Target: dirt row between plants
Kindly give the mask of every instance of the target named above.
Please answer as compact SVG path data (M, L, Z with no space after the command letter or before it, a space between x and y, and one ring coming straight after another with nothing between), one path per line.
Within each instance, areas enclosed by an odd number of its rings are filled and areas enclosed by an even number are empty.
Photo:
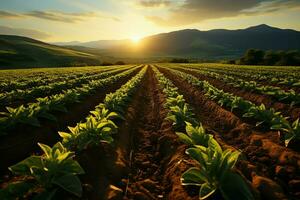
M38 153L39 149L37 143L38 142L44 143L50 145L52 145L57 142L60 138L57 131L68 131L67 126L75 126L79 122L85 119L89 115L91 110L94 110L97 105L103 101L107 93L113 92L119 88L134 76L141 69L137 69L131 74L127 76L120 79L116 84L105 87L100 89L90 96L89 96L84 99L79 103L75 103L72 105L68 106L68 113L62 113L58 112L53 114L57 117L57 122L52 122L45 120L41 120L41 127L34 127L27 125L21 125L15 128L15 129L11 134L1 137L0 144L0 154L1 160L0 171L0 175L4 175L8 172L7 168L11 165L29 156L34 153Z
M230 86L229 86L221 82L218 86L218 84L212 83L216 79L209 78L202 75L193 74L193 72L182 70L183 72L187 72L192 75L199 79L209 81L211 84L220 89L221 87L225 92L229 92L234 94L259 105L260 105L260 98L263 102L265 99L266 95L261 95L249 92L248 92L234 88L230 88ZM256 121L250 118L243 118L242 115L243 115L239 110L235 109L232 113L240 119L241 121L246 123L252 125L252 129L253 129L258 132L268 132L268 130L271 134L267 136L272 138L274 142L283 146L284 146L284 144L283 135L280 136L279 134L274 134L275 131L270 131L269 127L261 126L257 127L255 126L256 122ZM292 140L289 144L288 148L294 150L298 152L300 152L300 150L299 141L296 140ZM296 114L300 111L300 108L293 108L291 109L290 109L293 114L294 117L290 117L289 121L291 123L294 121L290 119L292 118L296 118L294 120L298 118L299 118L300 113ZM268 106L268 102L264 102L262 103L266 103L266 107L269 108L274 107L269 105ZM291 116L291 114L286 114L282 113L286 116ZM283 104L278 102L272 105L279 104ZM284 112L288 112L288 107ZM270 102L269 100L269 104L272 104L271 100ZM225 108L223 109L228 111L230 111ZM224 84L224 87L220 85ZM253 96L253 100L251 99L252 97L250 96ZM284 104L282 105L289 106L285 104ZM278 108L275 109L278 111ZM266 97L269 98L271 97Z
M189 199L189 196L183 189L180 182L180 177L181 173L174 174L176 163L178 157L185 157L183 145L178 141L176 136L172 129L171 123L165 120L168 111L163 107L165 99L161 91L158 87L158 83L153 72L150 68L146 78L146 86L141 94L138 108L139 110L137 116L138 120L132 130L131 135L132 140L129 161L129 170L128 179L123 181L126 183L125 193L123 199Z
M276 132L259 132L253 129L253 126L243 122L242 120L232 113L224 109L206 97L203 92L189 84L181 78L176 76L166 69L160 68L158 69L177 86L189 104L193 107L195 112L203 124L210 133L214 134L223 147L239 149L243 152L244 157L238 163L238 168L244 175L260 193L262 199L300 199L299 187L300 181L300 155L296 152L279 145L279 138Z
M270 96L266 95L259 94L254 92L251 92L237 88L235 88L219 80L203 75L199 73L192 72L188 70L180 69L180 71L190 74L200 79L201 80L205 80L217 88L229 93L231 93L237 96L239 96L258 105L262 104L262 103L268 108L273 108L277 111L279 111L285 116L286 116L290 117L291 121L293 121L300 117L300 107L296 106L292 107L288 104L283 103L279 102Z
M119 125L119 132L116 137L115 146L101 155L91 154L96 155L85 164L90 166L87 171L89 173L87 176L93 179L91 183L91 187L85 187L87 198L92 200L113 199L176 199L189 200L198 199L198 193L187 190L181 185L180 178L181 174L191 166L189 159L183 151L187 148L177 138L176 134L172 130L172 124L164 119L168 111L163 106L165 100L164 96L158 86L157 81L151 68L148 68L145 77L133 98L133 100L127 111L124 121ZM85 155L91 155L90 153Z

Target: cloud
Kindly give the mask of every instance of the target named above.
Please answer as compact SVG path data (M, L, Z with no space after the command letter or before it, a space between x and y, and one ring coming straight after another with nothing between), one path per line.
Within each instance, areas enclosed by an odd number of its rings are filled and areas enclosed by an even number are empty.
M29 37L37 39L46 39L51 37L52 36L47 33L36 30L31 29L15 28L10 27L6 26L0 26L0 34L9 35L16 35Z
M85 20L86 19L91 17L95 17L95 13L91 12L81 13L69 13L61 12L55 11L57 12L45 11L32 11L24 14L24 15L32 17L44 19L54 21L56 21L68 23L73 23Z
M169 0L141 0L136 3L140 6L149 8L150 7L164 7L172 5L172 2Z
M257 7L250 9L244 10L243 14L250 15L260 14L267 13L275 12L277 11L291 9L299 9L300 7L300 1L292 0L278 0L276 1L269 1L261 2Z
M58 11L41 11L36 10L32 11L23 13L0 11L0 18L18 18L31 17L36 18L53 21L59 22L70 23L74 23L83 21L87 20L91 18L99 18L108 19L116 21L120 21L120 19L116 17L101 13L97 12L86 12L70 13Z
M191 24L200 22L205 20L212 19L222 18L227 17L232 17L242 15L256 15L266 13L275 12L281 10L289 9L297 7L300 7L300 0L187 0L182 4L169 9L169 14L167 18L163 18L159 16L146 16L146 19L158 25L165 26L178 26Z
M0 18L17 18L22 17L18 14L5 11L1 11L0 9Z

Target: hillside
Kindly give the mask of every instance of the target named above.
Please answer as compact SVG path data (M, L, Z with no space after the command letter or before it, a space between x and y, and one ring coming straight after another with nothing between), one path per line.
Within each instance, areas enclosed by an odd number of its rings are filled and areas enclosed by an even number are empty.
M98 57L92 54L70 49L50 44L45 43L40 41L25 37L18 36L4 35L0 35L0 67L3 68L41 67L62 66L81 65L88 64L86 65L96 64L100 64Z
M158 56L163 57L185 57L213 59L228 58L236 58L242 56L248 48L256 48L264 50L283 50L300 49L300 32L294 30L284 29L280 29L263 24L244 29L232 30L218 29L206 31L202 31L194 29L189 29L159 34L143 38L140 42L138 46L126 43L122 40L113 42L109 41L104 44L104 41L97 41L85 43L76 43L76 45L105 49L109 52L110 55L121 55L127 57L138 57L142 56L149 57L154 57Z
M235 59L241 57L247 49L254 48L265 50L300 50L300 32L294 30L274 28L264 24L243 29L233 30L218 29L207 31L202 31L194 29L189 29L154 35L141 39L139 43L135 44L128 40L103 40L87 42L82 43L78 42L55 43L63 46L55 45L24 37L5 35L0 35L0 68L34 67L69 66L80 65L95 65L100 64L100 60L107 62L114 62L121 60L129 63L154 62L169 59L173 57L183 57L197 59L214 60L218 60L226 58Z

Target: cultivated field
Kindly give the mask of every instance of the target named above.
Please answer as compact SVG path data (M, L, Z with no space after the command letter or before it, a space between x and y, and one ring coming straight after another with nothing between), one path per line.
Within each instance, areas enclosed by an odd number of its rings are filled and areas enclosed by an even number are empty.
M0 70L0 199L137 199L166 199L175 200L210 199L241 200L260 199L265 200L300 199L300 93L300 69L296 67L238 66L211 64L153 64L149 65L130 65L103 67L55 68L24 70Z

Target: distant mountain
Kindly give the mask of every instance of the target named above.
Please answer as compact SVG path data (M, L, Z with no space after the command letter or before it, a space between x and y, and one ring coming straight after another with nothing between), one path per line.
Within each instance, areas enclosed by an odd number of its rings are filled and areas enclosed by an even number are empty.
M280 29L263 24L243 29L234 30L218 29L206 31L201 31L194 29L188 29L154 35L143 38L137 46L127 40L105 41L94 41L86 43L78 43L75 45L104 49L106 49L108 54L115 56L132 57L185 57L210 59L233 58L240 57L248 48L256 48L264 50L281 50L300 49L300 32L298 31L287 29Z
M42 67L47 66L47 67L56 66L64 66L81 65L88 64L86 65L96 64L100 63L98 56L92 54L66 48L50 44L45 43L40 41L25 37L8 35L0 35L0 68L38 67Z
M217 29L208 31L201 31L194 29L188 29L154 35L141 39L139 43L134 43L129 40L101 40L81 43L76 41L64 43L55 43L56 45L46 43L29 38L17 36L0 35L0 68L19 67L65 66L78 65L89 65L100 64L100 61L113 62L120 60L130 63L151 62L160 61L175 57L182 57L198 59L215 60L227 58L237 58L242 56L248 48L255 48L265 50L300 50L300 32L288 29L280 29L263 24L244 29L234 30ZM56 46L59 44L64 46Z
M193 29L184 30L161 34L156 35L144 38L141 42L142 46L142 51L150 53L160 52L160 54L164 54L176 56L185 56L199 58L211 58L234 57L241 56L248 48L256 48L266 50L281 50L300 49L300 32L294 30L274 28L263 24L257 26L246 28L248 29L232 30L227 30L221 29L206 31L201 31Z
M60 42L54 43L55 45L66 46L81 46L91 48L106 49L116 47L122 45L130 45L131 41L129 40L96 40L98 41L82 42L75 41L67 42Z

